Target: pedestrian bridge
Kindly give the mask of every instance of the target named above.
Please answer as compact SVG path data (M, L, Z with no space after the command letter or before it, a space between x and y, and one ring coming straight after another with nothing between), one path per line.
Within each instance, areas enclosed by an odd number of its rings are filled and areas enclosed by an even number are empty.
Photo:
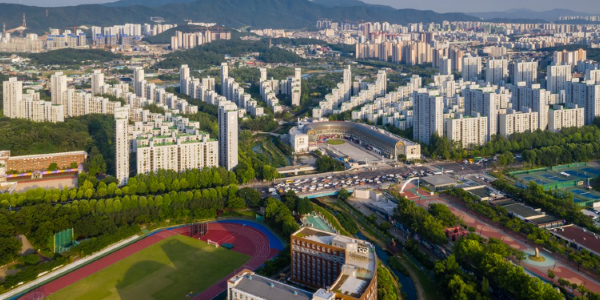
M279 168L277 168L278 173L281 174L292 174L297 175L301 172L307 172L314 171L317 169L313 166L305 165L300 165L296 166L291 166Z

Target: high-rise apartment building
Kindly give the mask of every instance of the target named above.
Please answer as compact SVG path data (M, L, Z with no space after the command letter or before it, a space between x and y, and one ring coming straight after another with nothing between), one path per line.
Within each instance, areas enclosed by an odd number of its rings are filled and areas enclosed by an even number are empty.
M530 86L536 83L538 78L537 71L538 65L537 61L526 62L528 61L518 61L513 64L512 81L513 84L516 85L520 82L525 82L525 86Z
M547 84L547 90L552 93L556 94L566 89L566 84L571 81L572 77L572 67L569 65L552 65L547 67L547 78L546 76Z
M102 88L105 84L104 79L104 74L100 71L102 70L94 70L91 79L91 86L92 94L94 95L98 95L102 94Z
M440 58L439 65L439 71L441 75L451 75L452 73L452 60L449 58Z
M62 105L66 104L65 101L65 93L67 90L67 76L61 72L57 72L51 76L51 84L50 88L51 96L51 101L53 104Z
M144 97L145 92L144 88L145 78L145 73L143 68L141 67L136 67L134 70L134 92L137 96L142 97Z
M214 167L218 166L218 144L217 140L211 139L207 133L203 133L193 130L188 133L184 133L177 131L172 131L168 134L170 130L163 126L161 120L155 120L155 124L148 129L161 128L161 135L157 136L151 132L145 133L132 137L135 144L135 148L137 164L136 172L139 174L145 174L159 171L160 170L170 170L178 172L194 169L201 169L207 167ZM134 125L134 130L139 127L144 128L142 123Z
M502 85L505 83L508 76L508 60L504 59L491 59L487 61L486 74L486 82L487 82L493 85Z
M481 57L476 56L474 57L467 55L463 57L462 66L462 76L463 80L476 82L481 79L482 67L482 62Z
M451 141L460 143L464 149L474 145L477 146L482 145L487 141L488 131L488 118L477 114L472 117L464 117L463 115L459 115L455 118L450 118L445 120L445 137Z
M499 134L503 136L507 137L514 133L520 133L524 132L529 131L533 132L539 128L538 113L534 112L530 109L524 112L516 111L511 109L505 113L499 115Z
M23 97L23 89L22 82L15 77L11 77L8 81L3 82L3 111L4 115L10 118L19 118L19 106L22 101Z
M548 115L550 104L550 98L551 94L548 90L540 89L540 84L535 84L537 85L532 85L531 94L531 107L532 111L538 113L538 128L545 131L548 126Z
M221 80L221 95L226 96L228 94L226 81L229 77L229 71L228 64L229 63L225 62L221 64L221 70L220 74Z
M443 97L441 97L436 93L422 90L414 95L413 120L413 138L428 145L433 134L436 134L440 136L443 134Z
M188 78L190 78L190 70L188 66L189 65L182 65L180 68L180 93L187 95L190 93L188 89Z
M130 151L129 130L129 106L125 106L115 109L114 113L115 121L115 145L116 149L115 153L116 171L116 177L119 181L119 185L126 185L129 178L129 155Z
M230 171L238 165L238 108L235 103L228 101L224 101L219 104L218 116L219 130L219 165Z
M548 130L553 132L557 132L564 128L575 127L580 127L584 126L584 122L585 118L584 108L580 108L576 105L568 107L558 105L554 105L552 109L549 110L548 121Z

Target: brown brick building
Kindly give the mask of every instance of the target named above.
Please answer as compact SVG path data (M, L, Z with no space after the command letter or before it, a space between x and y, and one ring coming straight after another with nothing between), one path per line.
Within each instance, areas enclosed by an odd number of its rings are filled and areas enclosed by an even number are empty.
M335 293L335 299L354 300L377 300L377 258L372 245L365 241L308 227L304 227L291 235L291 280L306 286L317 288L325 288Z
M48 170L51 163L56 163L59 169L70 168L72 163L81 164L86 161L88 154L84 151L64 152L60 153L46 154L19 156L10 156L10 151L0 151L0 165L5 165L7 173L14 172L22 172L41 171Z

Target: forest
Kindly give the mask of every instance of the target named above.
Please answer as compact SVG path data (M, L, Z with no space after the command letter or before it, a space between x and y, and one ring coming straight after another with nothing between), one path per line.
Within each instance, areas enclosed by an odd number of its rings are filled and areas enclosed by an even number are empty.
M19 119L11 119L4 117L0 117L0 150L10 150L12 156L75 151L86 151L90 156L90 160L106 166L99 168L98 172L106 172L113 174L115 153L112 146L114 137L114 120L112 116L106 115L88 115L66 119L64 123L35 122Z
M46 66L58 65L65 66L74 66L86 63L100 63L113 61L113 60L122 58L121 54L117 54L100 49L90 49L88 50L68 48L66 49L55 50L41 53L28 54L24 55L37 65Z
M298 63L304 61L301 57L286 50L276 47L269 48L269 41L264 39L257 41L227 40L220 40L191 49L183 51L179 51L166 55L164 60L155 65L154 68L169 69L179 68L183 64L189 65L190 69L201 69L206 68L220 64L225 61L225 56L239 57L243 55L248 55L252 53L259 53L258 59L267 63Z

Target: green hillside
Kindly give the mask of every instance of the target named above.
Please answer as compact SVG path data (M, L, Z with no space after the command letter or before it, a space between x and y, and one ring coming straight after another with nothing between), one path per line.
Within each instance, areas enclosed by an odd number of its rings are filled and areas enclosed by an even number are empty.
M172 3L158 7L138 6L126 6L118 7L103 5L87 5L47 8L10 4L0 4L0 19L6 22L7 28L14 28L22 24L22 14L26 13L28 26L32 32L44 32L51 28L61 28L78 25L107 25L122 24L130 22L137 23L151 23L150 17L163 17L168 23L182 23L186 20L200 20L204 22L212 22L231 27L236 27L248 26L262 28L304 28L314 26L318 19L325 18L336 20L389 22L403 24L414 22L435 22L463 20L477 20L477 18L460 13L439 14L432 11L426 11L407 9L394 9L390 7L369 5L357 7L326 7L308 0L198 0L190 3Z

